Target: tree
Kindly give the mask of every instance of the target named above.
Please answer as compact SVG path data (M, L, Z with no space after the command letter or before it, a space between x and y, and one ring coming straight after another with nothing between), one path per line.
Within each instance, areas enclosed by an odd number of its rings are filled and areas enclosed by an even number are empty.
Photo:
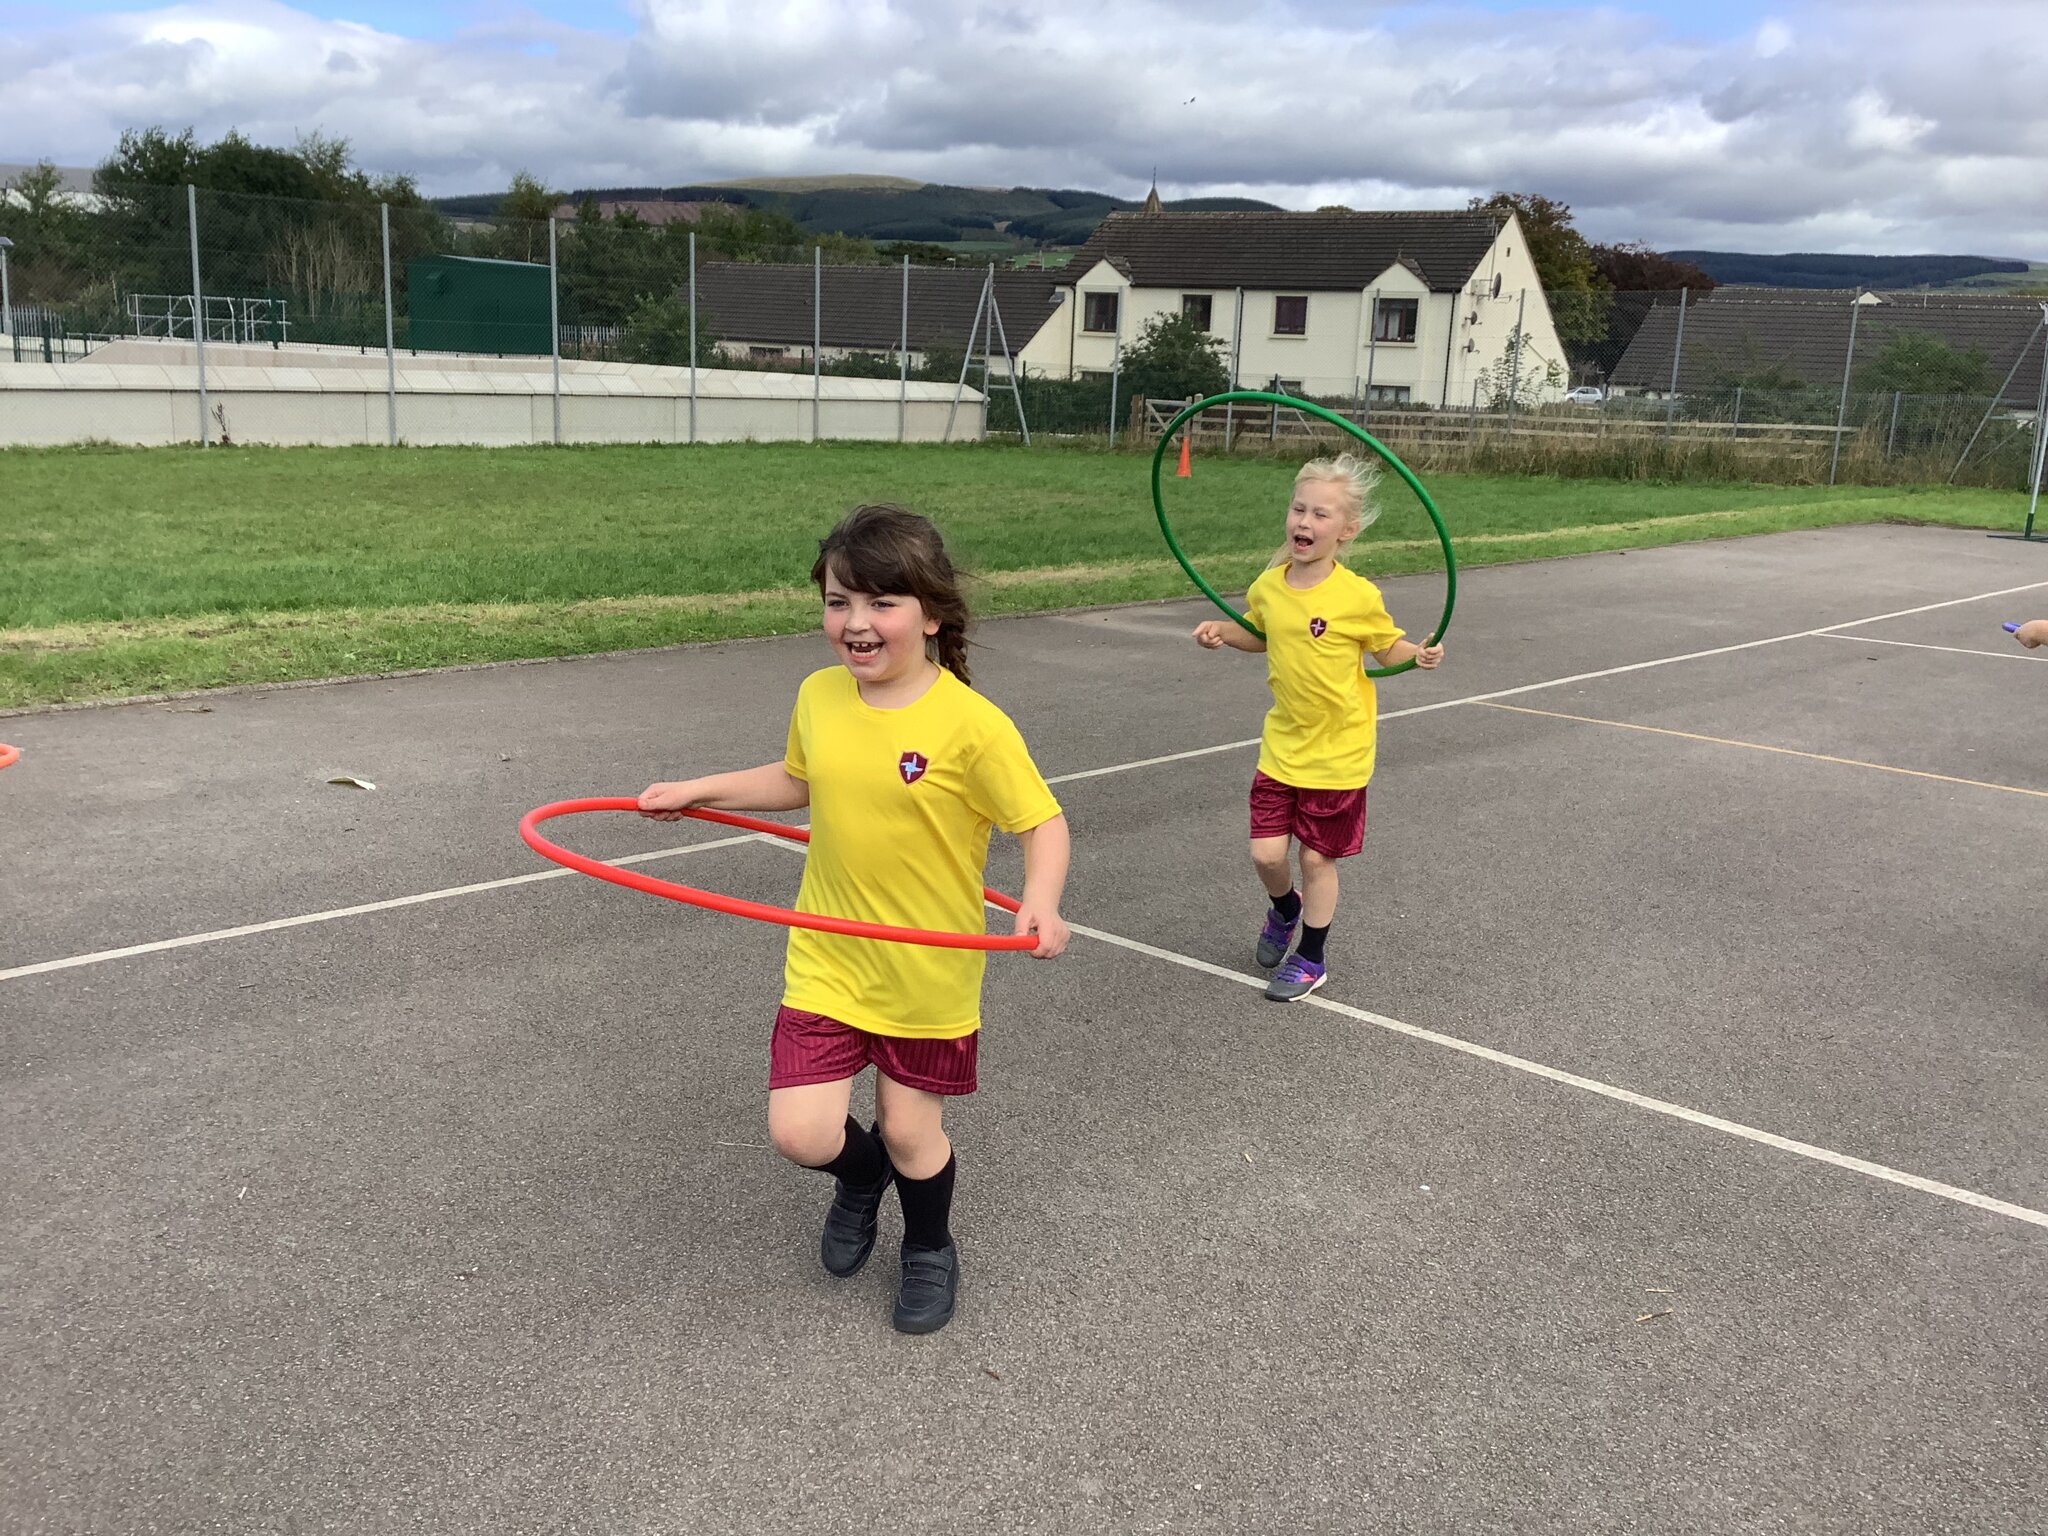
M1595 341L1606 335L1605 296L1612 287L1599 273L1589 244L1573 225L1569 206L1538 194L1498 192L1487 198L1473 198L1468 205L1472 211L1492 212L1500 218L1517 217L1560 338L1567 341Z
M1668 257L1640 242L1589 246L1596 272L1614 290L1620 292L1669 291L1687 288L1693 295L1705 295L1717 286L1716 281L1696 265Z
M1122 375L1128 393L1154 399L1193 399L1219 393L1229 388L1228 368L1224 360L1223 343L1186 314L1163 314L1147 321L1132 346L1123 354Z
M959 259L958 254L946 245L913 241L892 241L879 246L877 257L892 264L898 264L906 258L914 265L946 266L956 264Z
M673 366L688 366L691 360L690 306L685 298L652 296L643 299L627 321L620 338L620 356L628 362ZM696 358L699 366L717 366L716 339L710 314L700 304L696 318Z
M1526 410L1561 392L1567 379L1561 362L1536 356L1531 338L1518 326L1510 334L1501 356L1478 373L1476 380L1479 396L1492 411Z
M1957 350L1932 332L1903 330L1895 334L1875 358L1856 371L1855 381L1858 389L1921 395L1985 395L1992 389L1987 356L1979 349Z

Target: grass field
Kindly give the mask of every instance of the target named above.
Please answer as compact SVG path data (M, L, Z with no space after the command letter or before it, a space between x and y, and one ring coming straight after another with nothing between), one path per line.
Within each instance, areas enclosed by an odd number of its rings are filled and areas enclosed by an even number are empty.
M804 585L817 538L841 510L864 500L896 500L933 516L977 581L976 608L991 613L1187 595L1192 588L1167 555L1148 503L1149 458L1134 454L971 445L776 444L689 448L58 450L0 453L0 707L786 632L816 623L816 597ZM2017 528L2024 498L1986 490L1826 488L1436 475L1429 482L1467 565L1846 523L1893 520ZM1208 459L1189 481L1168 480L1169 508L1182 544L1219 588L1242 588L1277 543L1290 466L1263 459ZM1436 567L1442 558L1426 518L1406 488L1391 480L1353 565L1376 576Z

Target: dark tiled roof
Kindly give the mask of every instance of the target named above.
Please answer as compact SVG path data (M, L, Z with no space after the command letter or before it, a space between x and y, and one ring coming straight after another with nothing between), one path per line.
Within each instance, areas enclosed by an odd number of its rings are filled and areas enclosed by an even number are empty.
M1436 292L1455 291L1466 283L1498 235L1499 224L1492 212L1395 212L1351 213L1268 212L1109 214L1064 273L1071 285L1101 258L1113 261L1139 286L1319 291L1362 290L1395 263L1407 264Z
M745 343L809 348L813 333L813 268L809 265L705 263L698 268L698 298L719 338ZM903 269L899 266L826 266L822 276L822 341L826 347L893 348L902 331ZM909 341L915 351L937 344L965 348L986 274L985 267L910 267ZM997 268L996 298L1012 351L1020 350L1043 324L1058 274L1049 270L1011 271Z
M1855 290L1827 291L1723 287L1687 306L1678 376L1679 391L1717 389L1739 375L1776 365L1808 385L1838 385L1842 377ZM2007 405L2032 407L2040 383L2041 349L2038 338L2028 345L2042 314L2037 301L1909 292L1877 293L1881 303L1860 305L1856 327L1856 357L1871 361L1897 334L1913 332L1932 333L1953 349L1983 353L1995 387L2018 358L2020 365L2003 397ZM1610 382L1619 387L1663 390L1670 386L1673 347L1677 339L1678 306L1672 303L1651 308L1614 369Z

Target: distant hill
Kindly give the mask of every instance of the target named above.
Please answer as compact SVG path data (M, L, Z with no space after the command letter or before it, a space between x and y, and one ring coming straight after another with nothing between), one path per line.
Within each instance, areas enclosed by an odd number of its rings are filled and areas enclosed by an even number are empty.
M915 191L926 185L913 179L887 176L849 175L825 175L821 176L756 177L702 184L713 187L759 190L771 192L802 193L829 190L870 190Z
M1106 213L1139 209L1141 202L1086 190L1013 187L998 189L910 183L889 177L772 178L668 187L581 188L567 196L571 203L591 194L602 200L720 201L784 213L813 234L837 233L874 240L943 243L1008 239L1022 245L1078 246L1086 242ZM1166 203L1170 211L1274 211L1278 205L1243 198L1195 198ZM476 217L496 211L496 195L438 198L434 205L450 215Z
M1915 255L1908 256L1802 253L1772 255L1696 250L1674 250L1663 253L1673 259L1693 263L1719 283L1790 288L1845 289L1859 286L1880 289L1938 288L1989 275L2029 272L2029 262L1972 256Z

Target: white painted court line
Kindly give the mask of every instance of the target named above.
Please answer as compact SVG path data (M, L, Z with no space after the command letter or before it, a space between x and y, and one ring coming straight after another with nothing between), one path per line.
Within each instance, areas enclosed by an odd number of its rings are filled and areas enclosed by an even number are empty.
M1562 678L1383 713L1383 720L1475 703L1479 703L1701 659L1705 659L1812 637L1832 635L1839 631L2048 587L2048 580L1902 609L1830 625L1568 676Z
M2048 581L2043 581L1879 614L1834 624L1566 676L1551 680L1380 712L1379 720L1386 721L1580 683L1814 637L1832 637L1843 630L2048 587ZM1203 748L1070 773L1047 779L1050 784L1073 782L1258 746L1257 737ZM1904 644L1908 642L1889 641L1880 643Z
M1259 745L1260 737L1248 739L1092 769L1073 772L1048 778L1046 782L1051 786L1131 771L1136 769L1173 763Z
M1770 1132L1668 1101L1661 1100L1329 999L1317 994L1302 1000L1309 1005L1427 1043L1634 1107L1834 1167L2047 1229L2048 1213ZM1073 933L1243 986L1263 989L1264 980L1189 956L1079 924L1069 924Z
M1868 643L1984 657L2009 661L2038 662L2041 658L2028 654L1929 644L1835 632L1816 637L1854 643Z
M521 875L372 902L45 961L0 970L0 982L119 959L428 903L556 879L578 872L559 867ZM752 832L720 839L627 856L604 862L623 866L648 862L756 841L776 841L764 835Z
M556 878L573 872L557 869L157 941L0 970L0 982L65 969L420 904ZM1884 613L1831 625L1608 668L1500 690L1382 712L1382 721L1478 703L1822 635L1870 624L2048 587L2048 580ZM1056 785L1257 746L1258 737L1245 740L1060 775L1047 781ZM755 840L775 841L752 834L609 861L620 864L648 861Z

